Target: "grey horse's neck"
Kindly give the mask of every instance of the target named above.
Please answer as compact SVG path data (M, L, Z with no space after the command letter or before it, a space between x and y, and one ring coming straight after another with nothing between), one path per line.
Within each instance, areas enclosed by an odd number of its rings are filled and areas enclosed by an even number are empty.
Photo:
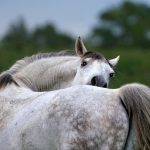
M74 56L63 56L61 57L57 57L42 59L32 63L27 66L18 72L14 75L15 80L19 82L21 84L33 90L34 91L47 91L59 89L70 86L72 83L75 76L77 70L77 66L79 62L79 58Z

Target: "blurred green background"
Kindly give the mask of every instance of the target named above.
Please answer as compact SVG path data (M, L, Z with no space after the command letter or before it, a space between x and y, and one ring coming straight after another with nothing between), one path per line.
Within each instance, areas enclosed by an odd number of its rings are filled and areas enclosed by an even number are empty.
M98 51L104 54L105 58L112 58L121 55L120 60L116 69L116 77L112 79L110 87L117 87L126 83L134 82L138 82L143 83L150 86L150 18L150 5L144 4L128 1L122 1L122 3L116 7L113 7L99 14L97 19L97 23L90 29L89 34L84 37L84 41L88 49L94 51ZM46 23L29 30L28 26L24 18L20 18L14 23L12 23L6 33L1 37L0 42L0 72L1 72L9 68L17 60L30 55L40 52L45 52L65 50L74 50L75 37L72 35L59 30L53 23Z

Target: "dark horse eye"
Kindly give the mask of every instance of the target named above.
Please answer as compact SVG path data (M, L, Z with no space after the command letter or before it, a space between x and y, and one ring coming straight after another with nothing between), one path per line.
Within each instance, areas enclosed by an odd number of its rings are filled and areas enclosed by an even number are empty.
M109 76L111 78L115 76L115 73L110 73Z
M87 63L88 62L84 61L81 63L81 67L83 67L87 65Z

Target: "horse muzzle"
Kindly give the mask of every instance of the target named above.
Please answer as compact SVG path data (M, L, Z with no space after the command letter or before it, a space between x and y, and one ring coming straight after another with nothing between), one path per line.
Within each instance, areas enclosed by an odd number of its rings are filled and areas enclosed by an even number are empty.
M91 81L91 85L101 87L107 88L108 86L107 82L105 80L102 76L94 76Z

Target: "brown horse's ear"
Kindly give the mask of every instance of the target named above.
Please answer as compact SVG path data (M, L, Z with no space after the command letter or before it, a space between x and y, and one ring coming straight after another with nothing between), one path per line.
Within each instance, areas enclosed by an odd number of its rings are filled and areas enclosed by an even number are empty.
M75 44L75 50L77 55L81 57L87 52L87 49L85 47L83 42L82 41L80 37L78 37Z

